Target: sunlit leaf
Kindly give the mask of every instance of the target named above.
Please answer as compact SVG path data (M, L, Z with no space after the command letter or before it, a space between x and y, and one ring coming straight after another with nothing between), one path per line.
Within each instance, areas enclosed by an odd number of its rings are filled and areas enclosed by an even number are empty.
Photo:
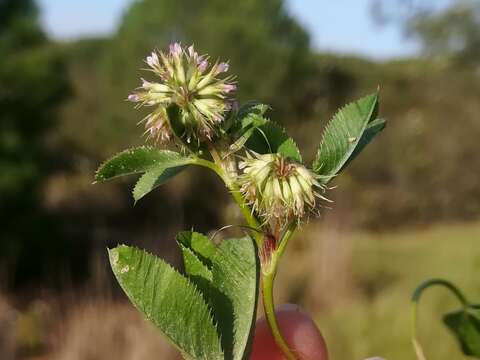
M233 316L233 327L226 321L219 323L219 328L225 340L223 342L226 356L231 353L234 360L248 360L253 337L258 295L259 268L254 241L249 237L242 238L225 240L218 246L218 250L214 260L212 271L214 285L225 298L218 297L215 308L218 317L225 318Z
M117 177L134 174L140 174L146 172L156 165L165 161L169 161L174 157L180 157L180 154L171 151L158 149L150 147L138 147L122 151L103 163L98 169L95 176L95 181L104 181L113 179Z
M168 337L171 341L182 353L186 359L198 360L225 359L218 334L209 308L199 290L186 278L178 273L169 265L160 259L139 249L126 246L119 246L109 251L110 262L114 273L121 286L134 305Z
M384 126L385 122L379 119L375 121L378 110L378 94L375 93L350 104L341 109L328 124L324 132L322 140L320 144L316 158L313 163L313 169L318 174L327 182L344 168L353 158L357 156L360 152Z
M202 292L208 304L211 304L218 327L221 334L222 344L227 359L248 359L255 320L258 292L259 266L257 262L256 250L253 240L249 237L223 240L217 247L204 235L194 232L183 232L177 235L177 240L181 245L186 273Z

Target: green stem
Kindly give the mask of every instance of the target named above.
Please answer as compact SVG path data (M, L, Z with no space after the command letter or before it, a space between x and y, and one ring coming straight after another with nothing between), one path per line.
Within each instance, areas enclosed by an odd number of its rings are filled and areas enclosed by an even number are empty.
M416 355L418 360L425 360L426 358L417 336L418 322L418 304L421 296L426 289L433 286L440 286L445 288L455 295L464 308L469 307L469 303L466 298L460 290L454 285L450 282L442 279L431 279L424 282L419 286L417 287L412 296L411 303L411 327L412 341Z
M276 343L288 360L297 360L297 357L291 349L283 337L276 318L273 295L273 290L274 282L279 262L285 250L289 240L293 234L296 228L296 224L292 223L287 229L281 238L277 249L273 251L270 258L266 264L262 264L262 297L265 315L274 339Z
M275 272L271 272L266 274L262 272L262 289L263 303L265 315L272 333L272 335L277 345L282 351L288 360L297 360L297 358L288 345L282 335L275 315L275 311L273 297L273 285L275 276Z
M262 230L260 225L252 213L250 208L245 202L241 194L240 190L233 180L225 170L220 165L208 160L201 158L197 157L193 159L193 164L205 167L215 172L223 181L230 192L233 198L236 203L240 208L245 219L248 225L252 228ZM261 231L259 232L252 231L252 235L255 240L258 247L262 245L263 238L261 234Z
M292 222L287 229L283 235L280 241L280 243L276 252L279 260L282 257L288 243L291 237L295 231L298 225L294 222Z
M274 281L277 270L278 263L284 252L288 243L296 228L296 224L292 222L279 241L278 246L271 254L268 264L262 264L262 278L261 280L263 303L265 315L273 336L276 343L288 360L297 360L297 357L286 342L281 333L275 314L275 310L273 296L273 289ZM262 227L261 225L252 213L250 208L246 203L238 187L225 167L215 148L212 145L209 149L214 162L198 157L193 160L194 164L208 168L216 173L223 181L230 192L234 200L240 208L245 219L250 227L256 230L251 232L256 242L258 249L262 249L264 242Z

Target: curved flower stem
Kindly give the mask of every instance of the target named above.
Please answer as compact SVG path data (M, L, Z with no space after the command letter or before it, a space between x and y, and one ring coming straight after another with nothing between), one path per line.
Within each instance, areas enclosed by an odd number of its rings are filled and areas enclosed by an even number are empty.
M412 296L411 303L411 327L412 341L415 352L418 360L426 360L423 349L418 340L417 332L418 324L418 304L421 296L424 291L428 288L434 286L441 286L449 290L453 294L454 294L465 309L470 306L466 298L460 290L454 285L448 281L441 279L432 279L424 282L416 288Z
M267 263L262 264L262 296L265 315L274 339L276 343L288 360L297 360L297 357L285 340L278 325L277 318L276 320L273 293L273 287L279 261L281 259L289 240L293 234L296 228L296 224L292 223L287 229L280 240L278 248L273 251Z
M261 246L263 241L263 237L261 234L261 227L256 218L255 218L247 204L245 202L240 192L240 190L233 180L228 174L222 167L221 165L205 159L199 157L195 157L192 162L194 164L205 167L215 172L223 181L230 192L235 202L239 206L246 221L249 226L254 229L258 229L260 231L252 231L253 237L256 241L257 247ZM219 157L217 161L221 161ZM215 155L214 159L217 157Z

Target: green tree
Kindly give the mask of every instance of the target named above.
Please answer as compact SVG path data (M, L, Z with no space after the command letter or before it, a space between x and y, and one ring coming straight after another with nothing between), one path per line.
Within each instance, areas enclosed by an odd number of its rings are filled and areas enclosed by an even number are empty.
M440 7L436 1L404 0L388 3L383 3L379 0L373 0L372 7L374 18L381 23L395 22L399 23L404 27L406 34L419 40L426 55L433 56L445 56L460 60L462 64L476 63L480 57L480 3L475 0L454 0L447 6Z
M18 261L18 274L8 274L14 277L30 270L36 273L41 272L32 255L48 246L44 239L52 233L45 231L49 225L40 205L39 190L42 182L51 167L45 142L45 136L54 123L55 109L66 93L66 81L63 63L60 56L50 45L37 20L37 10L32 0L1 0L0 5L0 173L0 217L2 221L2 237L0 245L0 258L7 261L7 267Z
M232 71L238 74L238 98L242 101L256 99L271 104L276 117L284 121L297 119L311 110L309 94L313 86L311 80L316 69L310 52L308 35L287 12L281 0L248 0L235 3L217 0L144 0L135 2L125 15L119 30L105 54L102 64L101 96L104 109L101 122L94 135L107 141L116 142L116 149L137 139L142 130L136 128L136 121L142 114L133 111L128 103L120 103L138 83L138 69L144 67L142 60L155 48L165 48L174 40L187 44L194 43L197 49L209 54L212 62L219 58L229 60ZM106 152L114 152L115 148L109 147Z
M417 14L410 19L407 24L410 31L418 35L424 48L428 54L437 55L445 54L456 58L464 63L477 62L480 57L480 4L478 1L464 0L461 1L457 0L453 5L439 12L421 13Z

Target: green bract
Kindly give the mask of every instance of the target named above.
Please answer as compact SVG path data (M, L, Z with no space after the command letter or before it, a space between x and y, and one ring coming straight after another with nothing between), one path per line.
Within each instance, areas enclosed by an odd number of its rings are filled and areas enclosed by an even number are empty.
M139 175L133 191L134 201L138 200L192 164L214 171L224 183L245 218L244 237L223 240L217 245L204 235L190 231L178 233L177 242L183 255L184 275L155 256L135 248L120 246L110 250L110 258L113 271L123 289L134 305L163 332L187 359L249 359L254 328L259 286L261 280L264 309L275 340L287 359L298 359L297 355L285 342L275 319L273 301L273 282L279 261L299 222L309 213L318 214L318 198L328 201L323 194L327 189L326 184L348 165L385 125L383 120L376 119L378 108L378 94L370 95L341 109L327 125L315 160L311 166L305 164L296 144L283 128L266 117L267 105L252 103L237 107L228 96L235 88L231 77L217 78L228 69L227 63L216 63L209 70L207 57L198 55L192 47L185 49L175 42L168 53L154 52L145 60L157 78L157 82L143 81L142 86L128 98L138 104L153 106L153 111L144 119L147 132L158 143L174 138L180 147L179 152L153 147L140 147L121 152L101 165L95 176L97 183L126 175Z

